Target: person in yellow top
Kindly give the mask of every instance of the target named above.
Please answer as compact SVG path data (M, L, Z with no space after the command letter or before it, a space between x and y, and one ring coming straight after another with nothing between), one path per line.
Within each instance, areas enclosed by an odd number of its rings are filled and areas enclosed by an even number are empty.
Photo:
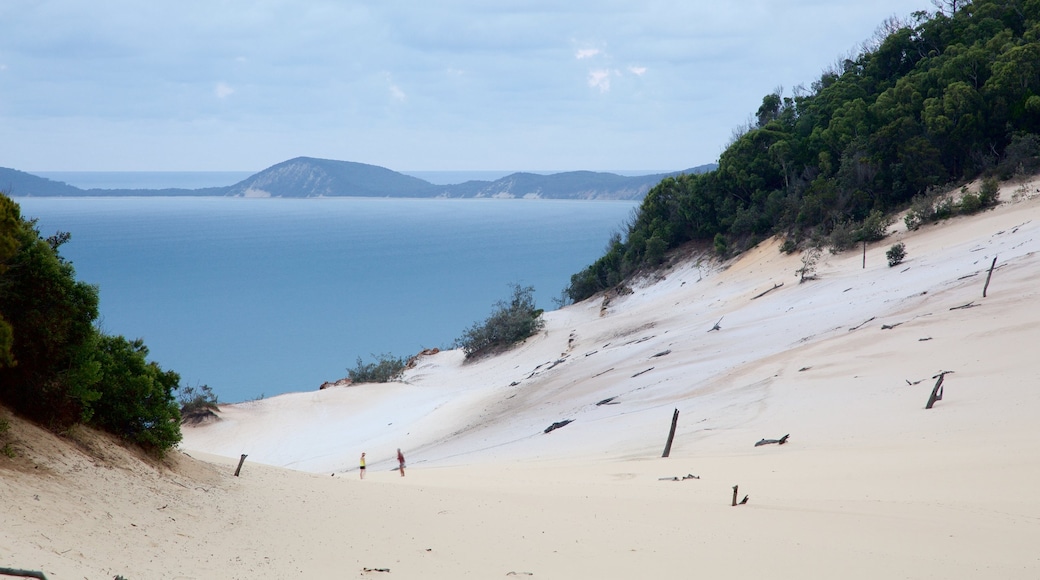
M363 451L360 458L360 479L364 479L365 475L366 467L365 453Z

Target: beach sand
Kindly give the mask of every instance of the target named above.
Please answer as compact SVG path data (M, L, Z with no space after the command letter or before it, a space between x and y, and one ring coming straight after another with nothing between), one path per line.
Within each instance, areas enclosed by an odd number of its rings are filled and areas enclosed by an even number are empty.
M505 354L467 364L458 350L422 356L399 384L338 387L221 407L221 420L184 429L182 449L161 465L149 464L87 429L58 439L9 416L15 460L0 459L0 566L46 571L48 578L512 578L546 579L704 577L743 578L1039 578L1040 574L1040 367L1034 353L1040 343L1040 181L1005 186L997 209L908 231L898 222L887 239L862 250L823 255L814 280L798 284L799 255L783 255L774 239L727 263L691 259L631 285L631 294L600 298L546 314L546 330ZM907 260L890 269L884 252L897 241L906 244ZM661 458L675 409L680 413L670 457ZM943 398L927 411L924 404L943 370ZM405 478L397 473L397 447L409 461ZM356 461L363 450L369 461L362 481ZM995 256L996 266L985 299L982 289ZM748 502L732 507L733 486ZM232 476L241 454L248 454L239 477ZM789 434L786 444L754 445Z

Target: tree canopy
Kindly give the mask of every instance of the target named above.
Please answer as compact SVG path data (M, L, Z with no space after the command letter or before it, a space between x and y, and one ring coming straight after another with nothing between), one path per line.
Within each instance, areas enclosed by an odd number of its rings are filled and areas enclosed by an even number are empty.
M132 341L103 334L94 324L98 316L98 288L75 279L73 264L62 257L58 248L71 238L65 231L43 239L34 221L23 219L18 206L7 196L0 193L0 399L20 413L58 430L81 421L105 429L160 454L180 441L179 414L173 395L179 384L179 376L145 360L148 350L140 339Z
M658 264L668 250L691 241L712 241L716 250L725 253L746 248L767 236L780 234L796 241L827 235L838 226L858 231L873 212L890 213L933 188L983 175L1008 176L1040 168L1040 0L977 0L973 2L944 2L936 13L915 12L911 21L888 20L855 58L842 59L824 71L808 90L799 86L788 96L780 90L765 96L750 125L741 130L719 158L717 171L667 178L649 192L624 237L612 238L603 257L572 277L566 293L575 302L610 287L642 268Z

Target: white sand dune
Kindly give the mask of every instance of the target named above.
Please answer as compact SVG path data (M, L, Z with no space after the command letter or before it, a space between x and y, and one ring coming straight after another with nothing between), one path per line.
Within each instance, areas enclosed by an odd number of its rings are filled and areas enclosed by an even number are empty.
M46 474L0 471L5 508L0 516L0 565L46 570L50 578L403 578L655 578L659 577L792 578L1039 578L1040 570L1040 364L1033 356L1040 343L1040 182L1005 187L1000 208L908 232L898 223L891 237L860 252L823 256L815 280L798 284L799 255L787 256L767 242L727 264L687 261L633 286L631 294L574 305L546 315L546 330L508 353L467 364L458 350L422 357L400 384L339 387L222 407L221 421L185 429L185 456L157 471L87 457L45 462ZM889 269L884 251L897 240L907 244L907 261ZM924 410L938 372L947 370L943 400ZM679 424L669 458L660 458L675 409ZM406 478L395 472L398 447L409 458ZM369 458L366 479L360 480L356 461L363 450ZM754 442L789 434L788 444L755 446ZM994 256L998 260L986 298L981 293ZM248 454L241 478L231 476L240 454ZM749 503L732 508L733 485ZM545 434L546 427L566 419L571 423Z

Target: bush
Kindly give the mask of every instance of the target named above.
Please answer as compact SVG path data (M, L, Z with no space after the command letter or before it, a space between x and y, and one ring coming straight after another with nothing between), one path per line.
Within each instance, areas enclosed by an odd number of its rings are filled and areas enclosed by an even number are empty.
M208 385L204 384L198 387L187 385L181 387L177 397L180 407L181 423L200 422L213 415L220 410L217 396Z
M901 263L904 259L906 255L905 246L903 243L895 243L886 253L889 267L893 267Z
M163 371L158 364L146 360L148 350L141 339L130 341L121 336L101 336L98 340L97 359L100 364L102 378L97 387L102 394L94 404L92 423L127 440L138 444L161 456L181 440L179 408L174 396L179 387L180 376L172 371Z
M802 267L796 270L796 273L799 277L799 284L807 280L815 279L816 270L818 262L821 256L821 252L819 248L813 247L805 251L801 258Z
M536 309L533 296L534 288L529 286L525 287L514 284L512 297L508 302L497 302L492 313L487 319L470 327L456 341L456 346L463 349L467 359L504 349L525 339L538 332L545 324L541 318L542 310Z
M360 355L357 359L356 367L348 370L348 378L355 383L382 383L391 382L399 379L406 366L407 362L404 358L396 357L388 353L377 356L371 355L378 360L373 363L364 363Z
M872 210L866 219L863 220L857 232L857 241L875 242L884 239L888 234L887 230L893 224L893 218L885 214L878 210Z

